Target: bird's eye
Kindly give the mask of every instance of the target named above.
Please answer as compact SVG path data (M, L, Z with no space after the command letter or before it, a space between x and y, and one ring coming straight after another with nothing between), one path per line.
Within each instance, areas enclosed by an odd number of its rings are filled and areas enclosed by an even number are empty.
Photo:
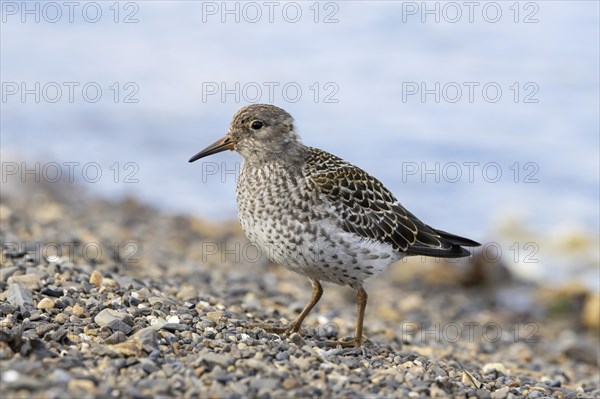
M258 120L256 120L252 122L251 127L252 129L257 130L261 129L263 126L263 122Z

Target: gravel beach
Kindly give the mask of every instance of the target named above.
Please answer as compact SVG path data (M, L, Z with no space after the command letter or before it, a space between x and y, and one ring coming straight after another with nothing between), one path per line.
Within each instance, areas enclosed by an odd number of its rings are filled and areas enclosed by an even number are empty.
M352 336L355 313L354 295L350 289L327 285L323 298L306 321L302 334L276 335L255 326L258 322L285 323L293 319L310 297L309 281L271 263L246 241L236 221L215 225L195 217L167 214L131 199L115 202L90 197L69 186L38 185L2 191L0 210L2 248L0 293L0 336L1 394L2 398L94 398L98 397L151 398L295 398L300 397L387 398L396 397L523 398L596 398L600 396L599 358L598 295L576 286L546 287L518 282L500 262L490 262L481 254L466 262L423 262L419 257L396 265L367 284L369 295L365 325L366 342L363 349L328 348L325 341Z

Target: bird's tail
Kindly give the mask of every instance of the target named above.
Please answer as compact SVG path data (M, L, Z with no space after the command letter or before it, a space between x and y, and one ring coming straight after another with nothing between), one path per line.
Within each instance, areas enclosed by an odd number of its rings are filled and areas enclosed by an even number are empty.
M475 247L480 246L481 244L473 240L440 230L435 230L441 237L445 239L449 242L454 245L462 246Z
M443 231L434 229L429 226L425 225L431 231L428 233L435 233L439 236L438 240L442 242L443 247L442 248L429 245L422 243L411 246L407 253L411 255L422 255L443 258L460 258L469 256L472 253L464 247L476 247L481 245L478 242ZM427 237L421 237L424 239Z

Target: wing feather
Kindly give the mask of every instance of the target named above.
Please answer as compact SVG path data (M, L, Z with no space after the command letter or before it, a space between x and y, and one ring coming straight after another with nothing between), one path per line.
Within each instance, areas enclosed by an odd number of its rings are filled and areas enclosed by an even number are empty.
M346 231L353 233L363 238L387 243L397 250L410 255L425 255L441 257L456 257L465 256L470 253L459 245L476 244L476 242L431 228L423 223L401 205L391 192L384 187L382 183L361 169L331 154L311 147L310 154L305 164L304 173L309 182L318 190L335 210L343 221L340 226Z

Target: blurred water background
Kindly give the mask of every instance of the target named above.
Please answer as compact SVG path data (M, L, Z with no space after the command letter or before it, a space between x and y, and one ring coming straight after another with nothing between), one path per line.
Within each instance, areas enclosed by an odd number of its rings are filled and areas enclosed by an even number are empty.
M250 102L271 102L291 112L305 143L325 149L362 167L383 181L411 211L431 225L484 242L497 242L515 272L529 278L556 281L572 278L598 290L599 173L599 2L592 1L478 2L416 2L368 1L267 3L170 1L104 2L76 2L72 12L60 2L55 10L44 2L29 2L29 15L21 2L2 2L1 51L2 108L1 113L3 180L22 179L24 166L43 168L53 161L74 172L75 180L93 193L111 198L132 195L170 212L192 213L215 221L235 218L235 172L241 160L235 153L220 154L201 163L187 164L189 157L225 133L233 112Z

